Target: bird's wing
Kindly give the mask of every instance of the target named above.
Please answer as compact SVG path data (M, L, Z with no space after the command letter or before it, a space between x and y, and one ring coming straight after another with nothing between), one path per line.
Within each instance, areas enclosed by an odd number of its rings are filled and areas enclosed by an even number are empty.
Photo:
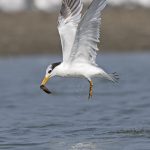
M81 18L81 13L83 5L81 1L82 0L62 0L62 4L60 12L58 19L58 29L60 36L62 47L63 57L63 61L67 61L70 55L72 47L74 42L77 29L79 23Z
M70 58L70 62L77 61L83 61L88 63L95 64L96 54L98 53L96 53L99 49L98 50L97 43L99 42L100 34L101 15L101 11L103 10L106 5L106 0L93 0L89 8L84 15L78 26L76 35L75 39L71 53Z

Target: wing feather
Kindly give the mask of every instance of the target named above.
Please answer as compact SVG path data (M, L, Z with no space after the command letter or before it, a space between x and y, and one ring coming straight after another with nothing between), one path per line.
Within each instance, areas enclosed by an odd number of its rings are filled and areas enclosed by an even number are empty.
M95 61L98 49L97 44L99 42L100 34L101 15L101 11L103 10L106 5L106 0L93 0L89 8L85 14L82 18L82 19L78 26L76 35L72 50L70 56L70 61L83 61L96 65Z
M58 19L58 29L60 36L62 47L63 57L63 61L67 61L68 60L71 53L71 50L74 42L77 29L79 23L81 18L82 4L81 0L63 0L60 12Z

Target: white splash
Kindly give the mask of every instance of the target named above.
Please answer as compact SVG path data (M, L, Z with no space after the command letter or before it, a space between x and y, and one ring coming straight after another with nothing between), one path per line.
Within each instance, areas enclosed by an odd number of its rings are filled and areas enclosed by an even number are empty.
M96 150L96 145L93 143L78 143L74 145L71 147L71 150Z

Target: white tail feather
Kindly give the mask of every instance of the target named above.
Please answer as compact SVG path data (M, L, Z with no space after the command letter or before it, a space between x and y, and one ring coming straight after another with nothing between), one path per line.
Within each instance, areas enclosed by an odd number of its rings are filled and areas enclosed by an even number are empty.
M101 76L113 82L118 82L119 78L119 75L115 72L111 74L107 74L106 71L104 74L103 72L103 76L101 73Z

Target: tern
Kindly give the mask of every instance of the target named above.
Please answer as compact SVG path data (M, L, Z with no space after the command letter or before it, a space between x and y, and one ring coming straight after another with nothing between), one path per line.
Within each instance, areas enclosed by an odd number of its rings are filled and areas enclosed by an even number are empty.
M91 4L88 9L83 16L81 16L81 12L83 7L81 0L62 0L62 4L60 12L58 19L58 31L60 35L61 42L62 48L63 60L64 61L51 64L47 67L45 76L43 80L42 81L40 88L44 91L49 94L51 93L45 86L49 79L55 76L64 77L79 77L86 78L89 82L90 87L89 88L89 98L91 98L93 94L93 85L92 78L97 77L104 78L109 80L113 82L115 82L119 79L117 74L115 73L111 74L107 73L101 68L96 64L96 58L97 52L99 49L97 45L99 41L100 36L101 14L102 11L105 7L108 1L104 0L93 0Z

